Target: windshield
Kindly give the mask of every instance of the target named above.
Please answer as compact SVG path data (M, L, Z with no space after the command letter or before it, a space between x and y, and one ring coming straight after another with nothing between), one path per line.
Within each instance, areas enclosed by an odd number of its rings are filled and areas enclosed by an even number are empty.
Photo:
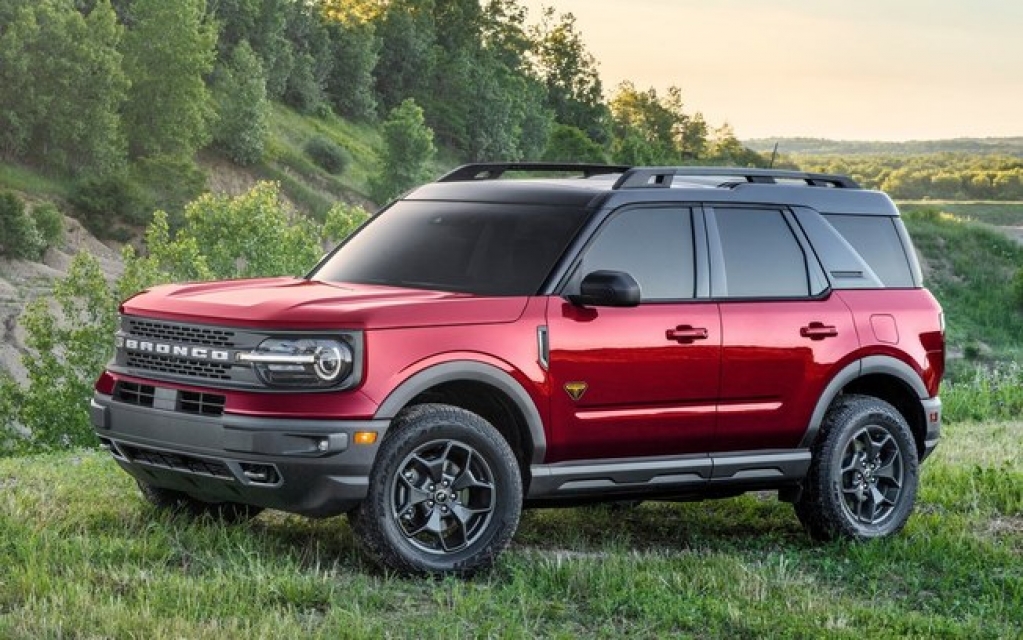
M393 286L500 296L535 295L586 218L586 210L572 207L432 201L399 201L373 219L328 259L311 277L317 280Z

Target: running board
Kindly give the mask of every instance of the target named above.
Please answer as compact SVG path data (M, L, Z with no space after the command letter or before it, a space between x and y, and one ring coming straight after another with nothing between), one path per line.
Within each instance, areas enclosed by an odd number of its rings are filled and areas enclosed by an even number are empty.
M811 454L808 449L782 451L732 452L707 455L692 455L669 457L578 461L532 466L530 470L532 477L527 498L531 499L560 496L593 494L647 489L657 492L675 488L690 491L706 485L783 484L804 478L811 462Z

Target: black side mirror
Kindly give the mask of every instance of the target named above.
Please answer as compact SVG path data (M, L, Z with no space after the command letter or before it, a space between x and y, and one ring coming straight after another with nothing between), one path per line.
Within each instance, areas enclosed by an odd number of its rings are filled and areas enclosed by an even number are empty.
M632 276L625 272L605 270L588 273L582 281L580 287L580 293L567 296L568 300L577 305L584 306L630 307L639 306L641 299L641 291L639 285Z

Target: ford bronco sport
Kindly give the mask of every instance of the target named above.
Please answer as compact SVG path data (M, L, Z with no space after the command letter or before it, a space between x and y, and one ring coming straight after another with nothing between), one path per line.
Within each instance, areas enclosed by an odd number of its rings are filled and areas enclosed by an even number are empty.
M169 285L142 292L122 304L114 358L96 383L90 414L100 441L153 505L238 520L270 508L316 517L345 513L370 556L385 566L405 573L466 575L490 565L514 535L522 507L645 499L689 500L771 490L788 502L813 538L871 539L901 530L914 506L919 464L935 448L940 432L939 384L945 364L942 310L923 285L915 251L891 199L841 176L754 169L620 167L596 165L488 164L464 166L388 205L305 276Z

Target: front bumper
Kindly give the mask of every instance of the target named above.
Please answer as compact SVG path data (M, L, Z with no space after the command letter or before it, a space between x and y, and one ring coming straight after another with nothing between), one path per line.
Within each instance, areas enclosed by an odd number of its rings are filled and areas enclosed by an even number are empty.
M97 391L91 401L90 416L96 434L121 467L138 480L154 486L181 491L202 500L213 502L233 501L315 517L333 516L353 508L367 495L369 472L390 420L336 421L252 417L226 413L217 416L201 415L172 410L174 403L166 403L167 409L127 404ZM378 433L374 445L354 444L354 433L370 431Z

